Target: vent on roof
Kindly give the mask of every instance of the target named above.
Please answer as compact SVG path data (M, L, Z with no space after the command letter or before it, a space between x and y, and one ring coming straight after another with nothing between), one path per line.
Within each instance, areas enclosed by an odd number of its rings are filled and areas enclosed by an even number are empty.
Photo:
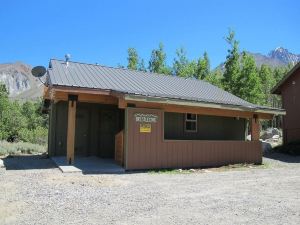
M70 54L66 54L65 57L66 64L68 67L69 63L70 58L71 60L71 55Z

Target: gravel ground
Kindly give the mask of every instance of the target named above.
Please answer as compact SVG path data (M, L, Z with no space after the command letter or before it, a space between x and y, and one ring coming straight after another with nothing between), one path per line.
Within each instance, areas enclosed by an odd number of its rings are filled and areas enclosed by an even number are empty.
M3 159L7 169L0 168L0 224L129 224L224 224L300 224L300 157L290 157L277 154L272 154L263 160L267 166L255 168L244 168L228 170L205 170L205 172L181 173L130 173L118 175L97 175L63 174L53 165L50 159L44 159L39 156L24 156Z

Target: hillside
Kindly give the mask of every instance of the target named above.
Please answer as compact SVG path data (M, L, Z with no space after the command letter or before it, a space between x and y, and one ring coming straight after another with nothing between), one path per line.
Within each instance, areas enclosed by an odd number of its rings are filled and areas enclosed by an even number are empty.
M256 53L248 52L247 53L253 56L256 62L256 64L259 68L262 64L270 65L268 66L275 68L275 67L288 66L286 65L291 64L293 65L300 61L300 54L295 54L290 52L286 49L282 47L275 48L277 49L272 50L266 55L260 53ZM217 69L219 68L224 69L224 62L217 67Z
M20 62L16 62L14 63L10 63L0 64L0 82L5 84L9 92L9 97L13 99L36 99L42 95L43 88L43 84L36 78L31 75L31 66Z

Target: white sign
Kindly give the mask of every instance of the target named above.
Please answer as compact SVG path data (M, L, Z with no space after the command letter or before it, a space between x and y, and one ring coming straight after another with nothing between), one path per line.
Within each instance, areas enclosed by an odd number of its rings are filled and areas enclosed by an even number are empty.
M152 123L156 123L157 121L158 116L154 114L146 114L140 113L136 113L134 114L136 122L141 122Z

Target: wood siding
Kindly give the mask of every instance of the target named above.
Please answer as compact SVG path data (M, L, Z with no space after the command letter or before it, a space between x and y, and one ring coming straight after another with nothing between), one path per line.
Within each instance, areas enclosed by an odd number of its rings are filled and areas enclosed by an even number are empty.
M126 134L125 139L126 143L126 161L125 168L129 170L134 169L174 168L184 168L199 167L224 165L232 163L262 163L262 150L261 143L258 141L245 142L247 141L220 141L198 140L164 140L163 123L164 125L164 114L162 110L147 109L139 108L127 108L126 117ZM157 123L151 123L151 133L140 133L140 123L135 121L134 114L137 113L148 113L157 115Z
M121 131L115 135L115 161L121 166L125 165L124 164L124 130Z
M283 131L284 143L288 143L294 141L300 141L300 121L299 117L300 111L300 68L294 72L294 74L289 77L282 86L281 89L283 107L286 111L286 116L283 117Z

